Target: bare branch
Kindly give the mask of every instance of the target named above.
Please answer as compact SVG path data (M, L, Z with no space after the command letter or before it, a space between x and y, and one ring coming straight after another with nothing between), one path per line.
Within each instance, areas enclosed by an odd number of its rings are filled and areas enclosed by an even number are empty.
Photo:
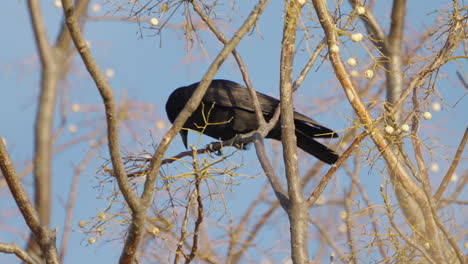
M337 161L328 171L323 177L318 185L307 200L309 206L312 206L316 201L330 181L334 175L336 171L340 168L352 153L356 147L358 147L362 141L368 134L366 131L357 136L354 140L346 150L340 157Z
M330 246L333 250L338 256L339 259L343 259L345 256L345 255L339 247L333 240L337 238L330 237L330 236L327 231L330 231L326 229L328 228L323 227L320 221L316 220L311 217L309 217L309 222L311 222L318 230L320 234Z
M350 102L361 121L368 129L371 137L381 153L394 177L397 181L404 189L417 203L426 220L425 227L425 233L433 235L430 241L430 246L432 255L437 261L444 262L434 221L430 216L430 205L424 192L410 177L405 169L399 164L398 159L391 150L387 148L388 144L384 136L380 132L373 129L374 120L366 109L358 95L347 73L340 56L339 49L330 49L330 59L336 75L342 86ZM313 2L321 24L327 36L329 47L338 47L339 43L334 24L330 16L323 0L314 0ZM447 41L451 45L447 45L439 52L450 52L457 45L457 40L462 27L460 22L456 22L449 33ZM438 63L439 68L444 63L439 60L446 57L441 55L440 57L436 57L431 67ZM420 78L417 84L414 79L410 84L410 87L415 87L421 80ZM396 103L402 103L402 97L407 97L404 93ZM431 71L429 66L425 70L424 75ZM398 108L395 105L392 114ZM412 210L415 211L413 206Z
M101 71L89 49L88 45L84 39L78 24L78 16L71 0L62 0L63 7L67 25L74 43L88 71L92 77L102 97L106 112L106 118L108 129L107 133L109 145L109 150L118 183L121 190L132 211L136 211L139 206L139 202L133 193L127 180L123 164L121 160L120 151L120 147L118 143L118 123L119 123L116 104L112 89L109 85L106 78Z
M66 23L74 43L88 71L92 77L101 95L105 107L107 126L107 132L109 151L111 158L114 172L120 189L133 214L132 215L134 221L138 220L138 227L136 231L133 223L129 230L125 246L120 259L120 263L129 263L133 262L139 242L140 242L144 226L145 210L140 201L133 192L127 178L122 160L121 159L119 142L118 127L119 123L116 104L112 90L90 51L88 46L81 32L78 21L79 18L71 0L62 0Z
M420 109L419 104L418 93L419 87L415 87L413 91L413 99L412 97L413 105L413 111L415 114L412 119L412 124L411 139L413 147L415 154L416 162L418 166L419 170L419 175L416 171L412 171L413 175L424 184L427 189L430 190L429 180L425 162L423 158L418 135L420 115ZM411 171L411 164L409 160L403 150L400 150L400 153L404 156L404 160L407 164ZM399 144L399 147L402 148L401 144Z
M66 214L64 224L64 228L61 241L60 250L60 258L62 263L66 255L69 240L70 236L71 228L73 217L73 211L75 207L76 198L78 193L78 185L80 178L81 174L92 160L96 152L102 145L106 140L105 136L101 136L99 143L95 144L87 154L78 167L74 169L74 174L72 179L71 188L66 206Z
M415 241L404 234L396 223L394 219L394 213L390 204L386 193L384 191L382 186L381 189L381 194L383 198L385 204L385 208L387 211L387 215L389 219L390 223L393 228L399 235L399 237L403 239L407 244L412 246L413 248L417 250L431 263L439 263L434 260L431 257L417 241Z
M404 81L403 74L403 65L404 61L402 57L402 47L404 35L404 29L406 9L406 0L395 0L393 3L391 18L391 26L388 38L378 22L373 15L372 11L366 8L365 13L360 16L365 25L370 36L376 46L382 49L382 53L389 59L384 62L386 70L387 90L387 100L392 106L400 96L403 90ZM401 112L394 107L392 116L398 126L401 122ZM353 7L356 8L361 5L360 1L354 0L350 0Z
M197 253L199 241L198 242L200 228L204 218L204 210L203 201L201 193L201 181L203 180L198 169L198 165L195 160L196 154L196 150L197 149L193 148L194 166L195 176L195 188L197 204L197 215L194 229L192 247L190 253L187 257L185 263L187 264L191 262L195 257Z
M267 211L262 215L260 219L254 226L251 230L249 230L247 239L242 243L242 245L239 250L238 250L227 260L232 261L229 263L238 263L242 255L246 251L248 247L252 245L253 241L256 237L259 232L260 232L261 228L265 225L267 221L273 214L279 206L280 205L279 201L275 201Z
M177 244L177 246L173 263L178 264L179 263L179 259L182 254L187 261L187 256L183 251L183 246L186 239L188 226L188 221L189 221L192 204L196 196L195 190L190 196L189 200L186 205L183 221L182 220L182 225L180 231L180 236L179 241Z
M34 34L42 67L41 75L40 94L35 124L35 142L34 165L35 197L35 207L37 208L41 222L48 226L50 222L51 200L51 177L52 155L52 130L56 101L58 83L57 72L58 70L52 48L47 39L47 34L38 0L28 0L28 11L29 11ZM36 251L31 240L28 247L32 251Z
M287 211L290 205L290 201L287 194L282 186L282 184L279 178L270 162L268 158L264 146L263 139L258 133L254 133L258 140L255 141L256 153L260 163L271 185L278 200L285 211Z
M385 41L384 48L385 46L384 54L389 58L389 62L386 63L387 87L387 100L390 104L394 104L400 96L404 86L403 69L402 46L404 36L404 32L406 8L406 0L394 0L391 17L391 26L389 36ZM401 114L400 110L394 110L394 117L395 121L398 125L400 124Z
M290 226L291 242L291 257L294 264L305 263L309 262L308 247L308 221L309 213L307 204L302 193L301 180L299 175L297 153L297 141L295 133L294 115L292 95L293 91L293 67L297 26L297 21L300 16L302 5L293 0L290 0L285 2L285 12L281 50L280 69L280 84L281 118L281 140L283 147L283 153L286 177L288 188L289 205L286 211L288 215Z
M36 263L31 256L28 255L27 252L22 249L15 243L1 243L0 241L0 252L14 254L25 263L28 264L34 264Z
M386 35L381 26L371 11L367 8L366 7L365 13L361 15L361 17L366 26L367 30L371 36L374 43L377 47L383 47L384 43L385 43ZM358 0L350 0L351 5L356 9L356 7L360 7L362 2Z
M316 48L310 57L307 63L302 70L299 75L296 79L293 84L293 93L299 88L310 70L315 62L318 56L323 50L326 46L326 39L324 38Z
M437 203L441 198L453 175L457 166L461 159L461 157L465 147L468 140L468 128L466 128L465 131L464 135L457 149L457 151L449 168L434 196L434 199Z
M42 226L37 212L32 205L23 187L18 179L17 175L2 139L0 137L0 168L2 173L15 200L18 207L22 214L24 219L31 230L44 255L44 260L48 263L52 263L54 264L59 263L57 251L55 244L55 232L51 231L47 226Z
M45 69L44 70L48 69L50 67L55 67L55 65L53 53L48 41L47 36L46 28L42 17L41 10L38 0L28 0L28 11L30 14L31 22L32 28L33 26L33 31L37 45L39 56L42 64Z
M461 264L465 263L465 259L464 255L461 250L458 246L456 241L455 240L449 233L444 226L437 212L436 208L435 203L431 203L432 216L436 224L439 229L443 234L452 248L455 253L456 259L457 257L460 263ZM452 262L452 258L453 254L450 253L452 252L445 252L447 257L451 260L448 261Z
M244 230L246 229L248 221L254 213L258 211L258 207L261 203L266 197L269 189L269 185L265 184L261 191L259 193L256 199L251 203L242 216L236 227L233 227L230 233L229 245L226 262L233 264L237 262L236 256L240 256L244 250L242 252L236 251L236 247L237 243L241 240L240 238L245 232ZM247 245L243 242L243 246ZM248 235L253 233L249 232Z
M456 200L458 196L467 184L468 182L468 172L465 172L463 176L462 175L461 180L459 183L456 187L453 193L452 193L448 199L441 199L439 203L439 207L441 207L446 203L453 202L457 202L454 200ZM463 202L460 204L464 204Z

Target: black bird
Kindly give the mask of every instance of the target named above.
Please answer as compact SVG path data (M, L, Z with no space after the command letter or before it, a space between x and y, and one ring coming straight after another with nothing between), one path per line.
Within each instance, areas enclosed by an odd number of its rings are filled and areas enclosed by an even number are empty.
M187 129L191 129L202 133L218 140L228 140L237 135L252 132L258 128L254 107L251 97L247 88L237 83L227 80L213 80L210 85L199 106L187 120L180 133L185 147L187 147ZM329 164L335 163L339 156L335 152L314 139L315 138L330 138L338 136L335 132L321 125L314 120L294 111L295 134L296 133L298 147L310 154ZM169 97L166 103L166 112L170 121L174 121L192 95L199 84L199 82L187 86L181 87L175 90ZM258 99L260 103L264 117L268 122L272 117L275 110L279 103L279 100L261 93L257 92ZM281 130L279 121L267 135L266 138L281 140Z

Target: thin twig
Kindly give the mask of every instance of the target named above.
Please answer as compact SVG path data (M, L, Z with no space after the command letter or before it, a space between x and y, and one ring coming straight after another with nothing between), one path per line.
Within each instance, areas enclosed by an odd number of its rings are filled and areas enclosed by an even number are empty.
M323 177L318 185L314 190L307 200L309 206L312 206L316 201L330 181L336 172L353 152L355 148L359 146L362 141L368 134L367 132L363 132L358 136L354 140L346 150L340 157L337 161L328 171Z
M430 255L428 255L426 251L421 247L417 241L414 241L403 233L396 223L394 219L394 213L392 210L392 206L390 205L388 197L384 190L382 186L381 187L380 192L382 197L384 201L386 212L387 210L387 214L390 223L393 228L406 243L411 246L417 250L431 263L439 263L432 259Z
M333 250L338 256L339 259L343 259L345 255L340 248L334 241L335 238L330 237L330 236L327 231L329 231L328 229L322 226L322 222L318 220L316 220L311 217L309 217L309 222L311 222L318 230L320 234L330 246Z
M183 255L185 259L187 259L187 255L183 252L183 246L185 242L188 225L188 223L190 216L191 207L196 195L195 190L190 196L189 200L186 205L184 217L180 231L180 236L178 241L175 255L173 263L178 264L180 255Z
M436 206L434 201L432 201L431 205L432 215L435 222L438 227L444 235L447 240L454 251L456 256L461 264L465 263L465 259L464 255L458 245L457 241L451 236L442 223L442 222L437 212ZM453 254L449 254L449 252L446 252L446 254L449 258L451 261Z
M434 199L436 202L440 200L454 173L456 168L457 167L460 160L466 144L468 140L468 127L467 127L460 143L457 149L457 151L449 168L434 196Z
M386 35L384 31L373 14L370 10L370 5L367 7L365 7L365 13L361 15L361 17L374 43L377 47L383 47L384 43L385 43ZM362 1L356 0L350 0L351 5L356 9L356 7L361 7L362 5Z
M465 172L463 176L462 175L461 180L459 183L456 187L455 190L450 196L447 200L452 201L456 200L458 196L466 185L468 184L468 172ZM440 203L439 206L440 207L444 204L442 203ZM446 199L441 199L441 201L444 200Z
M65 259L69 239L71 231L71 227L73 218L73 209L75 208L75 204L78 191L78 185L82 171L88 166L97 150L105 143L106 139L105 137L101 137L98 144L94 144L90 151L86 155L78 167L74 169L74 174L72 180L71 189L69 195L68 201L66 205L66 214L64 224L64 230L62 236L60 248L60 258L63 263L64 257Z
M244 231L246 228L249 218L251 218L253 213L257 211L258 206L263 202L267 195L269 189L269 185L265 184L261 191L260 191L258 196L249 206L246 211L242 216L239 222L235 228L232 228L232 231L229 232L230 236L229 243L227 258L227 263L235 263L233 259L240 252L236 250L236 246L241 236L245 233Z
M185 264L188 264L194 259L198 249L198 245L199 241L198 242L200 228L204 218L204 211L203 202L200 185L201 185L202 178L200 174L196 160L196 149L192 148L194 160L193 165L194 163L195 185L195 189L198 209L197 211L197 215L194 229L192 246L190 254L186 258Z

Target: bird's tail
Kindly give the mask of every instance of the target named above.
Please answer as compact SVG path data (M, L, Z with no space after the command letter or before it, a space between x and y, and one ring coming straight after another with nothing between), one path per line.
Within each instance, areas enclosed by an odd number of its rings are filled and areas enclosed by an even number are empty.
M334 164L339 157L337 153L333 150L327 147L314 139L312 136L305 134L300 130L296 129L297 146L306 152L314 156L324 162L328 164Z

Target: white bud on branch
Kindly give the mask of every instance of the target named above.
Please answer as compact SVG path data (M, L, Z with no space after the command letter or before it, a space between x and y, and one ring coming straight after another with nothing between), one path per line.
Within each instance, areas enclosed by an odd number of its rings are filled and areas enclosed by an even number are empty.
M339 52L340 49L339 49L338 45L334 44L330 46L330 52L335 53Z
M354 42L358 42L362 41L363 37L364 36L360 33L355 33L351 35L351 40Z

